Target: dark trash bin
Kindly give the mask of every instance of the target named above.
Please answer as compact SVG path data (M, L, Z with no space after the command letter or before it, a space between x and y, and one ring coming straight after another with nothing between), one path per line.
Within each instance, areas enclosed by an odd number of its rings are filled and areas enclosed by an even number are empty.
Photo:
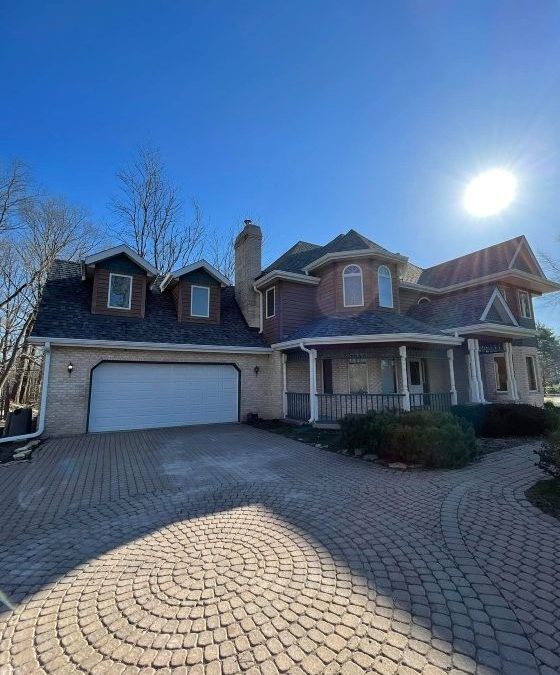
M18 436L30 433L32 424L32 408L19 408L9 413L7 419L3 435L4 437L11 436Z

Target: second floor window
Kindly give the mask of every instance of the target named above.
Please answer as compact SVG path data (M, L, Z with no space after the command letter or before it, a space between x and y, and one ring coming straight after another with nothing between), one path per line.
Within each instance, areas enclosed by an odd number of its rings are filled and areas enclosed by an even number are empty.
M108 303L107 306L112 309L120 309L131 310L132 283L132 276L117 274L110 273L109 278Z
M393 308L393 299L392 278L391 273L388 267L383 265L378 268L379 305L382 307Z
M347 307L364 306L362 271L358 265L348 265L343 272L343 294L344 306Z
M191 286L191 315L196 317L209 318L210 288L201 286Z
M520 313L523 318L532 318L530 297L528 292L524 291L519 291L519 297Z
M275 316L275 287L267 289L265 296L265 316L267 319Z

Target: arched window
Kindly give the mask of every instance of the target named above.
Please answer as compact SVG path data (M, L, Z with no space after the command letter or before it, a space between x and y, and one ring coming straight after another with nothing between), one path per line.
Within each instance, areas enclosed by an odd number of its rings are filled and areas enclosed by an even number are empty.
M393 299L392 278L391 273L388 267L383 265L378 268L379 306L384 307L393 308Z
M364 306L363 292L362 271L358 265L347 265L343 271L343 291L344 307Z
M423 296L419 298L417 302L418 305L429 303L431 302L430 298L426 297L427 296Z

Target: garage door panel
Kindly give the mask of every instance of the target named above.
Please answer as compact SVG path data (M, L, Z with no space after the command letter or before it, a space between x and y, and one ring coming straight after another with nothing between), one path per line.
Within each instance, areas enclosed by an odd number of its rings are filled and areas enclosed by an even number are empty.
M149 428L238 421L238 370L230 364L163 364L103 362L92 371L89 424L89 431L102 431Z

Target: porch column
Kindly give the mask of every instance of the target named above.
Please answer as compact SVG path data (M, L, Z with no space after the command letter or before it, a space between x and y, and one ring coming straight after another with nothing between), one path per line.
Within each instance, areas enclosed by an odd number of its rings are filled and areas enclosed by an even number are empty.
M401 371L402 393L404 394L403 403L403 410L408 411L410 410L410 396L408 387L407 368L407 350L406 345L399 346L399 351L401 366Z
M449 370L450 391L451 397L451 405L457 405L457 394L455 381L454 368L454 353L453 348L447 349L447 354Z
M316 371L317 361L317 349L309 349L309 368L310 384L309 388L310 392L310 423L317 421L318 417L317 383L317 375Z
M486 403L484 392L483 380L481 372L480 358L479 349L479 342L476 338L475 343L476 349L475 347L474 357L477 379L479 394L479 401L482 403Z
M511 400L519 400L519 396L517 384L515 376L512 347L511 342L504 342L504 352L508 385L508 389Z
M468 365L469 393L470 402L475 403L479 403L483 401L480 395L480 387L478 378L479 366L477 367L476 361L478 360L478 341L474 339L470 338L467 340L468 350L468 357L467 361Z
M287 400L287 354L282 353L282 376L283 398L283 417L286 418L288 409Z

